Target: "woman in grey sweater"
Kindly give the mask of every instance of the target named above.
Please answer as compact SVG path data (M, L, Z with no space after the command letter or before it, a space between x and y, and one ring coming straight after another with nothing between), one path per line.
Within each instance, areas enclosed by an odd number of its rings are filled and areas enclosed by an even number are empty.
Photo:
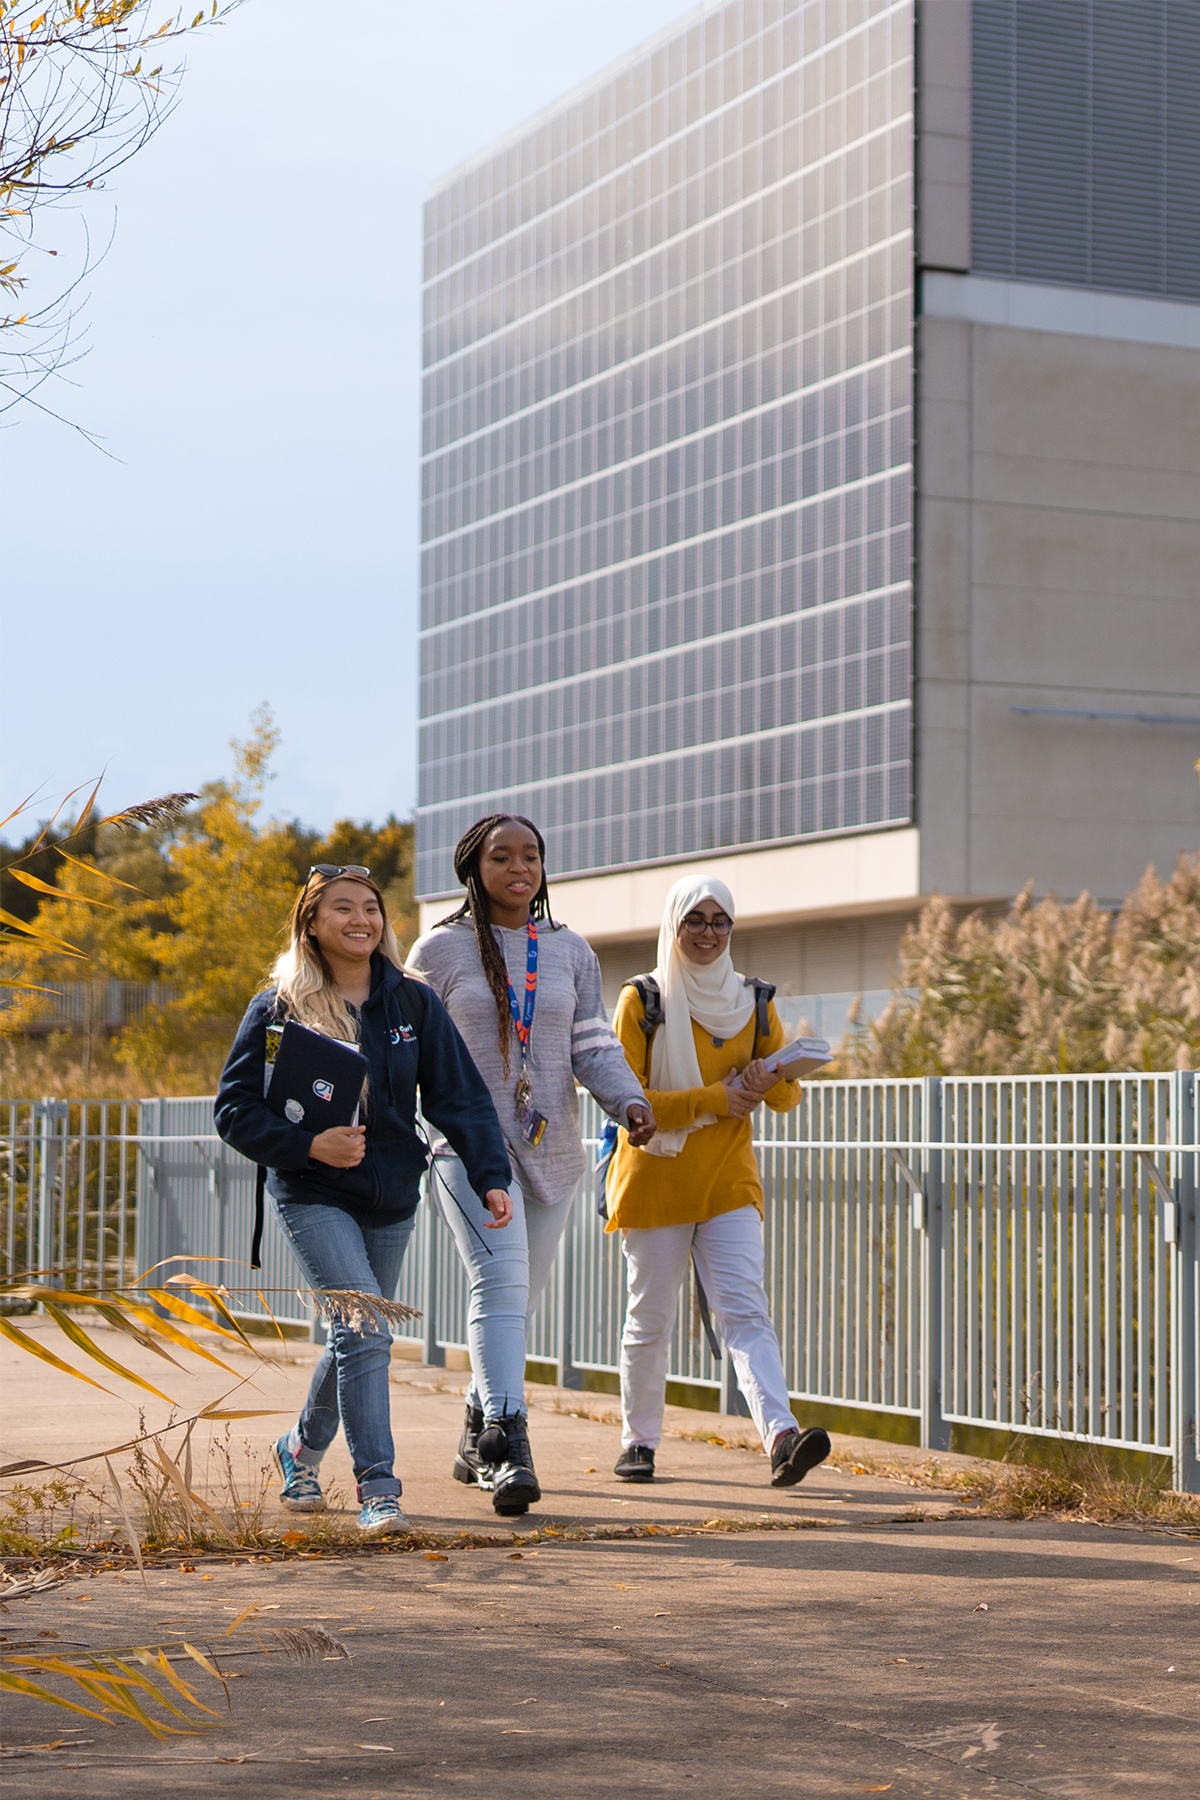
M513 1167L513 1221L500 1242L486 1242L474 1226L471 1190L464 1169L444 1139L434 1136L430 1184L471 1280L468 1333L473 1373L463 1433L453 1471L456 1479L491 1491L497 1514L520 1515L541 1497L529 1447L524 1386L527 1322L545 1285L585 1167L575 1083L586 1087L610 1116L627 1125L632 1144L644 1144L654 1136L655 1120L604 1011L598 960L584 939L550 918L542 836L528 819L493 814L475 823L455 848L454 869L468 896L461 908L416 942L407 966L429 983L447 1008L493 1098Z

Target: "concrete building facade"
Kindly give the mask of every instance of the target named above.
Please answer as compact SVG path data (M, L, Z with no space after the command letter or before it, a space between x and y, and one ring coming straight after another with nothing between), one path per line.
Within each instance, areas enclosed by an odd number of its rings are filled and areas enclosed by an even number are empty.
M688 861L721 871L739 904L739 962L776 980L816 1027L837 1032L852 992L883 998L902 928L929 893L998 905L1022 888L1119 899L1150 860L1163 867L1197 841L1200 657L1200 9L1171 0L1130 7L1093 0L731 0L704 6L444 181L428 205L419 885L426 923L454 889L448 853L472 818L500 807L529 813L546 831L557 912L596 944L610 988L651 961L663 895Z

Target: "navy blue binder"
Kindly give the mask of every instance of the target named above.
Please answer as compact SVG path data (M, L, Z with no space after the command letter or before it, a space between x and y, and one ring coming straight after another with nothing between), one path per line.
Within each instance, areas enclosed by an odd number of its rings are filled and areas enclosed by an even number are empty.
M367 1060L355 1047L289 1020L281 1027L268 1027L268 1063L267 1104L276 1115L313 1133L358 1122L356 1117L368 1068Z
M276 1115L315 1133L356 1123L368 1066L367 1059L353 1047L289 1020L282 1025L268 1025L264 1085L265 1102ZM260 1269L266 1171L261 1165L257 1169L251 1259L251 1269Z

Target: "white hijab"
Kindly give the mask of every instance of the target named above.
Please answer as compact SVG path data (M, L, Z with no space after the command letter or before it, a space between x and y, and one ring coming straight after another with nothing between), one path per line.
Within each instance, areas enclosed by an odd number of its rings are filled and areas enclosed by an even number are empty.
M664 1017L652 1043L650 1086L660 1091L676 1091L703 1086L692 1028L694 1020L706 1034L728 1041L746 1026L755 1008L754 990L733 969L728 938L715 961L705 966L693 962L679 949L678 934L683 919L704 899L713 899L733 920L735 907L729 889L718 879L702 874L687 874L674 885L667 896L659 934L655 977L661 993ZM689 1133L715 1121L715 1115L705 1114L690 1126L670 1131L659 1131L646 1149L649 1154L674 1158L680 1153Z

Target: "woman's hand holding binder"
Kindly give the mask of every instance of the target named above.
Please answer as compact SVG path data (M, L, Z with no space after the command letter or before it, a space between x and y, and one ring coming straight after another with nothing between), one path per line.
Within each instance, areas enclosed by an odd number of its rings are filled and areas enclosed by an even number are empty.
M362 1161L365 1154L365 1126L353 1125L330 1128L317 1134L313 1138L309 1153L311 1158L334 1168L354 1168Z

